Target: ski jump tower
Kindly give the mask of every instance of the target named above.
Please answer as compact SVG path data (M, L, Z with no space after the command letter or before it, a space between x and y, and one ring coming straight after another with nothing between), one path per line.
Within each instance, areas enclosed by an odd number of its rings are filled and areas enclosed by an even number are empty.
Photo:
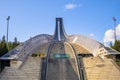
M63 23L63 19L61 18L56 18L56 24L54 36L54 40L57 41L66 41L67 39L67 35L65 31Z

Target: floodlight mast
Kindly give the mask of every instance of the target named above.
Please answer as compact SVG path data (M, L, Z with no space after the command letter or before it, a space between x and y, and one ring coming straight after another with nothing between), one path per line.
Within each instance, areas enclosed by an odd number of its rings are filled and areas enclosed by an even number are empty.
M113 17L114 25L114 40L116 41L117 40L116 35L116 19L117 18Z
M7 48L8 46L8 38L9 28L9 24L10 16L8 16L7 20L6 18L7 22Z

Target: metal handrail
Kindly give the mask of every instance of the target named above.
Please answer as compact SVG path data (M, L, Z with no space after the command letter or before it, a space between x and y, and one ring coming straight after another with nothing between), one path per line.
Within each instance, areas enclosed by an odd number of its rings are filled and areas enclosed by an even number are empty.
M79 79L80 80L80 72L78 64L78 61L76 56L76 52L73 47L69 42L65 42L68 44L70 44L68 45L72 48L74 56L75 56L76 63L78 71L78 75Z
M69 43L71 46L73 48L75 55L75 56L77 60L78 68L79 68L80 80L87 80L87 75L86 75L86 72L84 67L84 64L83 64L83 59L81 58L81 60L79 60L75 50L74 47ZM80 66L79 61L81 63L81 66ZM83 66L81 67L81 66ZM81 73L82 72L82 73Z
M41 80L46 80L47 76L47 71L48 67L47 69L48 65L48 60L50 53L51 50L53 46L54 42L51 42L48 48L47 54L46 58L43 58L42 61L42 67L41 76Z

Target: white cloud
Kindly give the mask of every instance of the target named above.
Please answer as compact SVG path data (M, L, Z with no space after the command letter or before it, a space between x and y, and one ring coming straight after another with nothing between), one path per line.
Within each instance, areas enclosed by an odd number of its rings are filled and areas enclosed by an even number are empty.
M94 37L96 35L93 33L88 34L91 36L89 37Z
M120 40L120 23L116 28L116 32L117 38L118 39Z
M70 3L68 4L67 4L63 7L67 10L69 10L74 9L78 7L79 7L81 6L76 4Z
M114 42L114 30L110 29L106 31L104 35L104 43L109 42Z
M112 29L110 29L106 31L104 35L104 42L105 44L109 42L114 42L114 30ZM119 41L120 39L120 23L116 28L116 37Z

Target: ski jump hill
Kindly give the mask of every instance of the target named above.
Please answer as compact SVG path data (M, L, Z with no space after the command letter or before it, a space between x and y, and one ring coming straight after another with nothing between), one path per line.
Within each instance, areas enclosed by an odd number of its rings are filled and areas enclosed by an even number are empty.
M3 71L1 72L0 76L0 80L120 80L120 69L116 63L115 64L116 56L120 56L120 53L108 47L106 47L101 43L95 40L85 36L77 34L75 35L67 35L64 28L63 19L61 18L56 18L56 22L54 35L45 34L41 34L31 38L22 43L12 50L1 57L0 60L4 61L4 65L5 67ZM5 64L7 60L8 62L9 60L9 66Z

